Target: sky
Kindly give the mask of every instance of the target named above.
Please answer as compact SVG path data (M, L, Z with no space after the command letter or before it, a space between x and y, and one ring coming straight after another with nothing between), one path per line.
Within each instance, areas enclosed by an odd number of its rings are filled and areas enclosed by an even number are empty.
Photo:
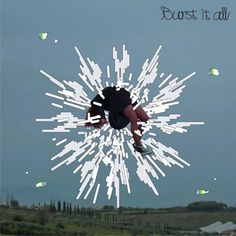
M143 183L138 180L135 161L131 155L128 161L130 174L131 194L127 193L125 187L121 187L121 205L140 207L167 207L185 205L191 202L204 200L222 202L234 206L236 202L236 155L235 94L236 82L234 73L236 57L236 6L234 0L222 1L162 0L100 0L42 1L20 0L1 0L1 201L5 203L6 193L12 194L23 205L54 200L64 200L84 206L92 206L92 196L86 200L80 199L79 202L75 199L80 186L80 177L72 173L76 166L66 166L52 172L53 163L50 159L62 149L51 141L53 135L42 133L43 125L35 121L36 118L47 118L57 114L57 109L50 106L51 100L44 92L55 92L55 86L38 71L42 68L60 81L67 80L82 82L77 75L80 71L80 64L74 48L78 47L84 57L88 57L97 62L105 75L106 64L112 64L112 48L117 47L120 56L123 43L131 57L130 73L137 79L145 60L152 57L158 47L163 45L160 53L158 78L161 72L166 74L170 73L181 78L195 71L196 75L186 83L186 87L179 99L180 104L170 109L170 113L180 113L184 121L204 121L206 125L189 127L187 134L168 135L158 131L157 136L158 141L177 150L183 159L192 165L183 169L175 167L169 169L164 167L166 177L154 182L160 194L158 197ZM162 5L169 9L166 17L181 11L190 11L195 10L196 20L169 20L163 19ZM101 190L95 206L115 205L116 201L114 196L107 201L105 182L101 182ZM227 7L227 13L231 12L228 20L216 20L212 18L215 12L220 11L223 7ZM160 78L155 80L150 94L154 97L158 92ZM212 66L220 70L219 77L209 77L209 70ZM196 195L196 190L200 188L209 189L209 194L202 196ZM47 32L49 37L44 41L40 40L37 34L41 31ZM210 20L202 20L202 9L209 10ZM47 184L46 188L36 188L35 183L46 180ZM105 176L107 169L103 167L101 176ZM89 98L93 98L95 94L88 92ZM76 141L82 141L76 136ZM56 38L58 43L53 43ZM75 115L76 110L72 109Z

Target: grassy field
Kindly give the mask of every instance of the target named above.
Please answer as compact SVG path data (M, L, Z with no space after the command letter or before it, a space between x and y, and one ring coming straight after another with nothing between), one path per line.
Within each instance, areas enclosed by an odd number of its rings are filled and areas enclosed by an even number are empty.
M230 221L236 223L236 210L231 210L203 212L174 211L160 210L130 210L126 209L121 211L117 210L92 210L86 213L74 214L49 212L48 210L22 209L1 208L0 223L1 221L1 235L74 235L89 235L93 236L98 235L164 235L168 234L173 235L180 234L180 231L197 231L200 227L208 225L217 221L225 222Z

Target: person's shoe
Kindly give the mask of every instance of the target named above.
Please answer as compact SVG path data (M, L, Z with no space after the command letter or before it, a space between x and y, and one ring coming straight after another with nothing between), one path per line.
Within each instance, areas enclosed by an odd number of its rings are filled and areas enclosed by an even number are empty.
M143 155L149 155L153 154L153 152L145 148L141 145L138 145L134 143L133 146L136 151L141 153Z

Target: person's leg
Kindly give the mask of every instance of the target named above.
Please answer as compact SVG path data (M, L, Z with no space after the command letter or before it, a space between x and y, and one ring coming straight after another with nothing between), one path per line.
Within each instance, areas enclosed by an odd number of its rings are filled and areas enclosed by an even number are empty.
M149 116L147 114L143 109L141 106L138 106L135 110L135 112L138 118L142 121L147 122L149 120Z
M131 123L131 132L132 132L135 143L133 145L134 149L139 152L142 154L140 155L151 155L153 154L152 151L149 150L143 147L141 141L141 136L137 135L134 131L139 129L139 125L137 124L138 120L138 117L132 105L128 105L123 111L123 114L128 118ZM140 114L141 114L141 119L148 121L147 120L148 116L144 116L146 115L142 113L144 112L142 111L139 113L140 109L139 109L138 113Z
M149 116L147 114L143 109L141 106L138 106L135 110L135 112L137 116L141 121L146 122L149 120ZM143 126L139 125L139 129L142 134L143 132L142 127Z
M137 123L138 122L138 118L136 113L133 109L133 107L134 106L130 105L128 106L123 110L123 114L128 118L131 124L131 131L133 135L133 138L135 142L137 145L141 145L141 137L134 132L134 131L139 129L139 127Z

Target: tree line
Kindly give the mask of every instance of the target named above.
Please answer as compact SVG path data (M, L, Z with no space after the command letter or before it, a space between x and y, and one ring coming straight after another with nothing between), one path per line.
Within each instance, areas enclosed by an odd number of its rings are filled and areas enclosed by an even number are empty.
M73 214L78 214L90 216L93 216L95 210L97 211L110 212L108 211L118 210L118 213L121 213L126 210L130 211L135 210L143 210L143 214L151 213L156 210L171 211L202 211L227 210L235 210L236 207L229 207L224 203L213 201L201 201L189 203L187 206L182 207L160 208L156 209L152 208L142 208L122 207L122 206L118 209L111 205L105 205L101 208L97 209L91 208L79 207L79 205L73 205L71 203L64 201L60 201L50 200L50 203L38 204L33 203L30 209L46 209L50 212L60 213ZM20 207L19 201L15 199L13 195L7 194L5 207L16 208ZM30 207L22 206L22 208L28 208Z

